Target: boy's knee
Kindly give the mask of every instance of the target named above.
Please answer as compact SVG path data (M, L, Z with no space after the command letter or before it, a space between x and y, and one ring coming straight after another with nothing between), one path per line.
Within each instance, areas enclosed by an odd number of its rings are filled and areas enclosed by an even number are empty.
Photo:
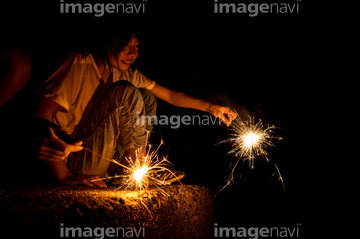
M114 83L113 83L111 87L112 90L115 91L135 91L137 88L131 83L127 81L118 81Z
M128 99L129 97L133 99L141 99L142 97L142 96L138 88L133 85L132 83L125 81L120 81L113 83L113 85L111 86L111 90L115 96L121 96L122 98L126 98Z
M150 91L146 89L139 89L144 101L145 106L147 109L148 113L154 112L155 113L156 113L157 105L156 97Z

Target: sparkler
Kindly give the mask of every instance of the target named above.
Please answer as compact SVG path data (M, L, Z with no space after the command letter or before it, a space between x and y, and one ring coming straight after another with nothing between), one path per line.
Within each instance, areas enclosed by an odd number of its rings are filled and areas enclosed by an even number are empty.
M275 126L266 124L263 123L261 119L256 123L254 122L254 118L249 117L249 121L243 122L238 116L231 125L233 131L230 138L220 142L221 143L226 142L230 142L233 149L228 152L228 154L234 154L238 159L235 164L228 179L226 184L215 196L219 193L231 183L234 179L234 171L241 158L242 159L249 162L249 166L252 170L254 167L254 162L256 157L264 158L268 162L270 161L268 157L268 153L266 150L268 147L273 146L272 139L275 138L272 134ZM278 172L281 180L283 184L283 181L281 175L277 166L276 167ZM283 138L277 137L279 141ZM284 192L285 192L284 183L283 185Z
M128 166L117 162L116 160L107 158L88 149L84 148L84 149L108 160L115 163L124 168L124 175L117 175L110 177L92 180L93 181L115 178L122 178L122 185L117 189L139 189L139 193L148 188L150 184L156 186L165 196L169 197L171 196L158 186L167 185L171 184L166 182L166 178L162 178L161 175L165 172L172 174L179 182L182 187L182 184L175 174L168 168L173 165L168 161L166 157L159 159L158 155L158 151L160 147L164 144L162 138L160 145L154 150L152 149L152 145L148 144L148 149L145 156L138 155L140 150L136 150L136 157L135 161L130 158L124 157L128 164ZM139 201L146 209L152 218L152 214L148 207L143 203L141 195L139 194Z
M180 181L173 172L169 168L173 165L164 156L161 160L158 155L158 151L160 147L164 144L162 138L160 144L154 151L151 144L148 145L148 149L145 156L141 156L138 149L136 152L136 160L132 160L131 158L124 157L127 162L128 166L126 166L123 164L119 163L113 159L109 159L102 156L86 148L84 149L94 153L123 167L124 169L123 175L117 175L100 179L94 179L99 180L115 178L122 178L122 184L118 189L134 189L145 190L151 185L158 186L166 185L170 184L166 182L166 178L161 178L161 175L166 172L168 172L174 176L179 182L182 185ZM165 191L161 190L165 194L169 196Z
M235 124L230 124L233 128L232 138L221 142L231 142L231 144L234 148L228 154L234 153L237 158L242 158L249 161L249 167L253 169L254 167L254 161L255 157L261 157L268 161L268 152L265 150L270 146L274 146L272 142L273 137L272 134L275 127L272 125L265 125L260 119L255 125L254 118L249 117L249 121L243 122L240 118L236 118Z
M166 178L161 179L161 175L168 172L177 178L175 174L169 169L172 165L167 159L166 157L159 158L158 153L159 148L164 144L162 139L160 144L154 151L152 144L149 145L145 157L137 156L140 160L133 161L129 158L126 159L131 170L127 169L124 170L124 175L119 175L114 177L121 177L123 180L123 185L119 188L131 189L138 188L136 189L144 190L150 185L158 186L167 185ZM180 180L178 180L180 183L181 184Z

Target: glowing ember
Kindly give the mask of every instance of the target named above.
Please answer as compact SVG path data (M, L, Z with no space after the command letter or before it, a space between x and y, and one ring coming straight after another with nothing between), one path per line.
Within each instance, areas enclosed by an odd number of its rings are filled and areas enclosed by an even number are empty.
M256 147L257 142L258 144L259 136L254 133L249 133L249 134L244 136L244 146L249 148Z
M138 181L136 182L140 182L145 174L148 172L148 168L149 167L145 166L139 169L134 172L134 178Z

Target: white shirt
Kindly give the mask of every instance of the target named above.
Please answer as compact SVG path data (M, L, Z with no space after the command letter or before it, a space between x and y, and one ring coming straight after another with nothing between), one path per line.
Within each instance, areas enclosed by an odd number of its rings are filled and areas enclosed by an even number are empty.
M82 118L84 111L93 95L100 83L101 79L101 75L97 67L94 59L92 55L83 51L82 53L69 53L58 63L58 67L45 83L45 90L41 96L49 99L59 104L63 108L57 112L54 123L59 125L69 134L71 134ZM112 73L114 82L121 80L128 81L138 88L144 88L151 90L156 84L156 82L151 80L138 71L139 70L129 68L127 71L123 72L115 68Z

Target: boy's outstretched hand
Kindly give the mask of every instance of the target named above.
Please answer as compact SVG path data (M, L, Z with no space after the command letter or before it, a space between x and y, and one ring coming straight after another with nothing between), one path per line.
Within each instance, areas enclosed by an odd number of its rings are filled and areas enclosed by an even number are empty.
M228 107L216 105L212 105L209 110L209 113L216 117L217 117L228 126L229 126L232 122L237 116L237 114Z
M40 159L52 161L60 161L65 159L70 153L79 151L83 149L82 145L82 141L78 141L71 144L67 144L67 143L59 138L55 133L52 127L49 127L49 135L43 140L39 151L38 158Z

